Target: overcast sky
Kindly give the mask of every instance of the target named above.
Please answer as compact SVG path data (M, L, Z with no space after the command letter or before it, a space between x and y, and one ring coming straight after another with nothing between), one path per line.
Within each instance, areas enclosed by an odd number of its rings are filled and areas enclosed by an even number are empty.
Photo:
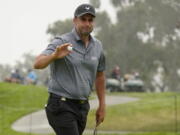
M73 14L75 9L79 4L84 3L88 3L88 0L0 0L0 20L1 18L0 25L0 64L7 64L14 65L15 61L20 59L23 53L30 52L37 55L44 49L45 49L48 43L48 37L46 34L47 26L52 23L58 20L63 20L67 18L73 18ZM109 0L103 0L102 6L102 10L107 10L112 16L112 7L108 3Z

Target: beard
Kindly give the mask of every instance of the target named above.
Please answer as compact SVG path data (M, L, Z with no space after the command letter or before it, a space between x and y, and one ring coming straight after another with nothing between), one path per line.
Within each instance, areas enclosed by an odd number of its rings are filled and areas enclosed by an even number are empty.
M80 28L79 30L79 34L82 36L89 36L93 30L93 28L89 28L91 27L87 28Z

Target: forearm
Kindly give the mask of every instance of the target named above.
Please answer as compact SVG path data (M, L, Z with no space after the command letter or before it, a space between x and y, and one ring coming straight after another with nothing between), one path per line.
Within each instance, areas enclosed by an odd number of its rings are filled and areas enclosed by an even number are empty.
M102 73L98 73L96 79L95 86L96 84L96 92L98 97L99 103L99 107L104 107L105 105L105 77L103 71Z
M34 68L37 69L42 69L48 66L51 62L55 60L55 58L53 54L49 55L40 55L35 59Z
M72 50L68 50L67 47L70 46L72 47L72 45L68 43L66 43L61 45L57 47L56 48L55 50L52 54L48 55L39 55L36 59L34 64L34 68L37 69L42 69L46 67L53 61L57 59L60 59L66 56L70 53L72 52Z

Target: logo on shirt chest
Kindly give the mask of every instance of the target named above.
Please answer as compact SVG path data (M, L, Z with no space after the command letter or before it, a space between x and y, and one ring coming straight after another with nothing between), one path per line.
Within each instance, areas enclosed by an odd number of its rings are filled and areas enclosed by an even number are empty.
M97 59L97 57L95 56L91 56L91 60L96 61Z

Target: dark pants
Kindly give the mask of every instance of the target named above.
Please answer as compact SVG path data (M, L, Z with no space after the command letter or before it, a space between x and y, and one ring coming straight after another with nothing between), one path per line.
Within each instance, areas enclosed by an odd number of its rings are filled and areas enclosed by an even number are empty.
M46 113L48 120L49 123L56 133L56 135L82 135L83 132L85 128L87 119L88 112L90 107L88 102L81 102L77 100L71 100L65 99L53 94L50 94L48 101L48 103L45 109L46 109Z

